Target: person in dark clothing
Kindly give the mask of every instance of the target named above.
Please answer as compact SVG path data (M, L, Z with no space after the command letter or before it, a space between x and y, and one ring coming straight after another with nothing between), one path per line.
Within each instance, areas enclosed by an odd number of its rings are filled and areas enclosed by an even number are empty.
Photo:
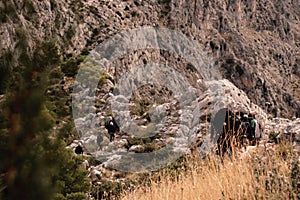
M243 138L242 141L242 146L244 146L245 150L249 142L250 132L250 124L248 119L248 115L246 114L244 114L242 119L241 122L242 138Z
M108 117L108 118L105 123L105 127L107 130L109 134L110 138L110 142L112 142L114 140L115 134L115 133L120 131L119 127L116 122L114 118L112 116Z
M249 133L248 138L251 145L253 145L253 143L255 139L255 123L254 119L255 117L254 115L250 113L249 116L248 120L249 122L249 126L250 124L249 129Z
M81 144L77 144L79 145L75 148L75 153L78 155L83 154L83 152L84 152L82 147Z
M218 123L222 123L223 121L223 126L221 130L219 130L220 132L220 134L217 141L218 149L218 153L222 158L227 152L229 156L231 156L233 151L233 147L235 143L236 139L236 132L235 128L239 122L238 123L238 119L234 112L229 111L231 110L225 109L223 109L218 112L220 112L220 116L225 115L224 118L216 121Z

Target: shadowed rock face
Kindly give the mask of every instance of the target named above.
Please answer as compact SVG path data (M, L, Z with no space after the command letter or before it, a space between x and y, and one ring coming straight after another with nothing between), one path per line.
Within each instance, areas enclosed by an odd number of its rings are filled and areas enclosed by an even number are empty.
M240 1L194 1L192 4L187 1L172 1L169 23L171 27L177 28L180 24L186 33L191 35L203 43L214 58L216 66L220 67L222 74L239 88L245 91L251 100L263 107L266 101L272 102L273 106L269 111L279 115L288 113L292 115L299 111L299 81L299 76L296 71L299 67L299 26L296 21L299 20L299 5L294 1ZM276 107L279 111L275 110Z
M216 0L210 1L170 0L148 1L131 0L127 1L95 1L89 0L67 1L63 2L56 0L38 2L30 0L26 1L11 0L0 3L1 14L0 37L1 44L0 53L1 57L12 51L15 58L20 57L20 42L22 37L26 38L29 51L42 41L47 40L55 41L62 54L78 55L85 48L92 49L107 38L125 29L143 26L158 26L179 30L199 42L214 60L215 66L219 68L223 76L245 92L253 103L265 108L266 101L272 103L268 107L268 112L278 116L290 117L294 115L299 116L300 105L299 40L300 35L299 26L300 10L298 1L264 0L259 1L253 0ZM141 56L149 62L156 57L148 53ZM179 66L183 65L181 60L174 60L174 64ZM120 64L130 63L130 58L125 58ZM167 57L165 52L158 52L158 56ZM134 52L133 57L139 55L139 52ZM16 67L18 63L11 64Z

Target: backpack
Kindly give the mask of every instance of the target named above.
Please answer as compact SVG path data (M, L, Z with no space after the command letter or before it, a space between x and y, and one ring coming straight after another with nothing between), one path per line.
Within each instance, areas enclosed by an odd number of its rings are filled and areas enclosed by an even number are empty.
M254 119L251 119L250 124L251 128L254 129L255 129L256 123Z
M248 125L249 127L249 122L242 122L242 127L243 129L247 129Z
M109 126L110 120L110 118L108 117L105 122L105 128L107 129L110 125Z

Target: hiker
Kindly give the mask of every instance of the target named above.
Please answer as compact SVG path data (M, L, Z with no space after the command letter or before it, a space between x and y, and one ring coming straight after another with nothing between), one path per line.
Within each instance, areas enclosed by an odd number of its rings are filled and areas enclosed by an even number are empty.
M83 151L82 144L79 143L76 147L75 149L75 153L78 155L82 154L83 156Z
M234 124L235 117L233 113L229 110L227 109L223 109L223 111L221 110L218 112L225 114L225 116L222 129L217 131L220 131L220 134L217 140L217 144L218 146L217 151L219 156L224 157L226 153L231 157L232 155L233 147L235 139L234 131L234 127L235 123ZM215 119L218 119L215 121L219 123L218 118Z
M250 130L250 127L248 126L250 126L248 118L248 115L246 114L244 114L242 120L241 119L242 123L241 121L242 136L243 140L242 139L242 144L246 150L246 147L249 141L249 137L250 133L249 134Z
M107 130L109 134L110 140L110 142L114 141L115 133L118 132L119 132L119 127L116 122L114 118L111 116L109 117L108 117L105 123L105 127Z
M255 115L253 114L249 114L249 118L248 118L250 126L250 131L249 140L251 145L253 145L253 144L255 141L255 131L256 129L255 124L256 126L255 119Z
M260 125L257 120L257 119L254 118L255 132L254 131L255 141L256 145L259 146L259 142L261 137L260 126Z
M241 124L241 119L239 111L235 111L233 117L233 124L234 132L238 132Z
M243 135L241 130L241 126L242 120L241 122L240 112L236 110L237 111L234 111L232 122L233 136L234 134L235 143L240 147L242 143L243 137Z
M79 130L78 135L80 138L84 135L83 134L81 130Z

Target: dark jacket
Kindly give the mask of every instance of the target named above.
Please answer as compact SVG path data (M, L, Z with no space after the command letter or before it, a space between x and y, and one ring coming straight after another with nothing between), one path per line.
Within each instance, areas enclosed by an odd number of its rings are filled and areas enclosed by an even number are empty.
M108 133L114 133L119 131L119 127L116 122L114 118L113 117L111 121L109 118L106 120L105 127L107 129Z

